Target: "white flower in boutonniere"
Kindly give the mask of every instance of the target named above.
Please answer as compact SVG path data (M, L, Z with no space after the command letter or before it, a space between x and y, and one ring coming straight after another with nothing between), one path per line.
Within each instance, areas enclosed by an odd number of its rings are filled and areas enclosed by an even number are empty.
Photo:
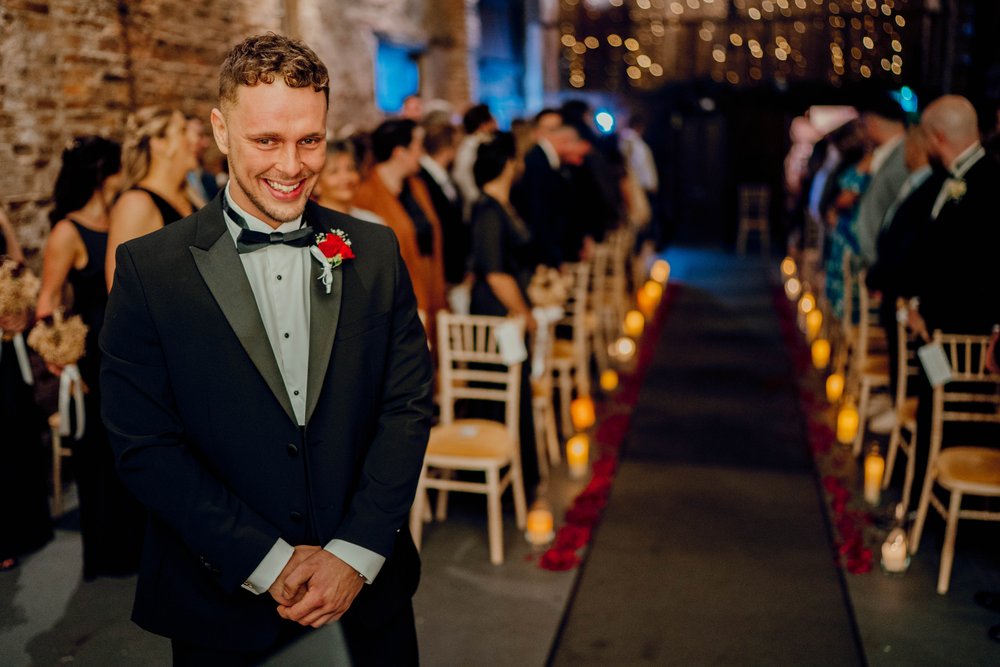
M946 183L948 197L948 201L960 202L967 191L967 184L962 178L949 178Z
M337 229L327 233L320 233L316 235L316 243L310 247L310 252L320 263L322 267L322 272L320 279L325 287L328 295L332 290L332 270L340 266L344 260L356 258L351 247L351 242L344 231Z

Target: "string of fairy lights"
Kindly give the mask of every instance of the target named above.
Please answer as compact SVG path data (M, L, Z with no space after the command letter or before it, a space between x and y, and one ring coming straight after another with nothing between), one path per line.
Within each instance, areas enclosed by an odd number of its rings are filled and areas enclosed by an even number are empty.
M879 78L902 83L909 0L561 0L560 25L563 70L569 87L618 90L624 86L652 89L671 79L706 75L717 81L738 84L770 79L780 82L796 78L826 78L836 86L846 80Z

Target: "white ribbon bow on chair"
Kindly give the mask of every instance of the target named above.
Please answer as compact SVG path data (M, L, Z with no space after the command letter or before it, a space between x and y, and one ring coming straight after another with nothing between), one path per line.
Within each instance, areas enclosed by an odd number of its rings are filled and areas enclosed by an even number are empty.
M537 380L545 373L545 353L549 346L549 325L557 322L564 317L564 309L559 306L548 306L546 307L536 307L532 309L532 314L537 324L532 356L531 377Z
M78 368L74 363L64 367L61 374L58 404L60 419L60 434L64 436L70 435L70 398L75 402L76 422L76 430L73 438L79 440L85 432L85 412L82 377Z

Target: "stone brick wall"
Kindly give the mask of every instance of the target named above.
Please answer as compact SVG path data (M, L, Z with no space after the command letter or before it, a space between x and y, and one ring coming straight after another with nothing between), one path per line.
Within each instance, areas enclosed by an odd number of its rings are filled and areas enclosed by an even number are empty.
M331 129L368 128L380 119L374 103L374 62L378 34L425 50L425 83L429 96L446 98L460 110L468 103L469 79L466 55L466 0L22 0L4 0L0 5L0 203L14 223L19 237L36 266L49 227L45 215L62 148L74 136L95 133L119 139L128 111L151 104L172 106L207 119L216 97L218 67L230 45L248 35L270 29L298 35L322 56L331 72Z

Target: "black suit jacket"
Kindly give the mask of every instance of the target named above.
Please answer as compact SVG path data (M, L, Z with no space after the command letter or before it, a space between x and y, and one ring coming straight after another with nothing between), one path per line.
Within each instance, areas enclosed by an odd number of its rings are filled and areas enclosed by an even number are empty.
M391 230L308 204L305 219L324 231L339 228L350 236L356 257L335 269L332 293L312 279L306 427L297 424L248 281L216 199L201 211L160 231L126 243L117 250L117 269L101 337L103 413L123 482L148 509L150 515L132 619L152 632L204 646L247 651L268 648L282 626L270 594L255 596L240 587L280 536L292 544L324 544L338 537L388 557L374 584L364 587L348 614L371 628L410 598L419 579L419 561L405 525L425 451L431 415L432 369L409 278ZM313 262L313 278L319 278L319 263Z
M449 199L442 188L426 168L421 167L419 175L427 187L432 203L441 225L445 281L450 284L462 283L468 270L468 263L471 241L469 228L463 221L463 205L458 186L454 186L457 196L454 202Z
M572 261L562 255L563 238L568 228L568 182L559 169L553 169L543 149L537 144L526 153L524 172L511 197L512 202L531 233L534 263L557 267L565 261Z
M910 260L916 241L927 231L933 206L946 176L939 171L934 171L900 203L887 226L880 231L877 241L877 260L867 271L867 284L870 289L881 291L890 298L882 300L884 304L895 311L895 296L913 293L911 286L915 279L907 274L911 269Z
M958 200L949 200L927 227L927 232L918 241L909 273L914 276L914 294L921 299L920 311L931 331L937 328L949 333L988 334L995 323L1000 322L1000 300L996 299L994 289L1000 282L1000 213L998 207L1000 188L1000 166L991 156L987 155L977 161L964 176L967 192Z

